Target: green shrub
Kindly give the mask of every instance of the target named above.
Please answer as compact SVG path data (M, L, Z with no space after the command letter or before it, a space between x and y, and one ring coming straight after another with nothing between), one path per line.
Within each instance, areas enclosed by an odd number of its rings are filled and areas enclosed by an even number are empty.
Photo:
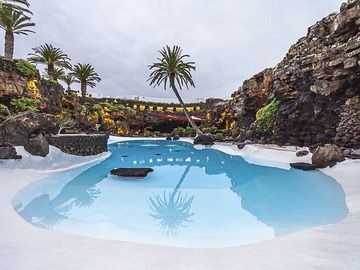
M17 69L22 73L27 76L33 76L37 75L37 70L35 66L29 62L25 60L21 59L17 59L19 60L15 60L16 66Z
M40 100L36 99L26 98L27 97L22 97L19 99L12 99L10 102L11 105L15 107L16 112L22 112L26 111L39 112L38 107L40 103Z
M223 133L216 133L214 137L215 140L218 141L224 141L225 139Z
M94 104L93 106L93 110L97 112L101 112L103 108L102 106L98 104Z
M181 127L177 127L179 128L175 128L173 132L179 136L181 137L185 135L185 129Z
M145 130L144 133L144 137L153 137L153 133L151 131Z
M211 128L205 127L207 128L204 128L202 129L203 133L211 133Z
M240 134L240 129L238 128L233 128L231 131L231 135L233 139L236 139Z
M185 130L185 135L191 137L197 136L196 135L196 131L191 127L187 127Z
M257 133L258 133L262 135L272 134L274 130L274 126L277 118L280 102L275 99L273 99L271 103L264 107L259 110L257 114L258 116L256 129Z
M0 104L0 115L2 115L6 116L10 115L10 112L7 106L3 104Z
M135 116L136 114L136 110L134 110L134 109L130 107L126 107L126 109L127 113L131 116Z

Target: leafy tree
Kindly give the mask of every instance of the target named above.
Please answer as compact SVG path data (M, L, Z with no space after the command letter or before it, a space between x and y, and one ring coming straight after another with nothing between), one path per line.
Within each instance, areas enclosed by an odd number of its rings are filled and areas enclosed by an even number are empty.
M11 5L2 5L0 9L0 26L5 32L5 44L4 48L5 52L5 58L9 59L13 59L14 49L14 34L21 35L27 35L30 33L36 33L28 28L35 26L35 23L32 23L30 17L23 14L23 12L16 9Z
M59 48L54 47L53 45L47 43L33 49L33 53L28 54L30 55L29 61L36 64L45 64L47 73L50 80L54 80L54 77L56 72L56 68L62 68L71 69L71 65L70 63L71 59Z
M75 82L80 83L81 87L81 93L83 100L86 96L87 90L87 86L91 87L92 88L96 86L96 83L101 81L101 79L97 73L95 71L92 65L88 64L81 64L79 63L74 66L73 71L72 73L69 73L75 77Z
M64 82L67 86L67 90L71 90L71 86L75 81L75 77L71 74L67 74L65 75L60 77L60 80Z
M196 132L197 136L203 133L201 131L192 119L177 89L177 85L181 91L184 86L189 89L189 86L195 87L192 77L191 71L196 70L193 62L184 62L185 58L191 57L188 55L183 55L181 47L177 46L173 46L173 48L166 46L160 52L161 57L156 59L159 61L149 66L150 71L152 71L148 80L150 81L150 85L157 86L163 85L165 90L167 88L168 84L173 91L179 102L190 124Z

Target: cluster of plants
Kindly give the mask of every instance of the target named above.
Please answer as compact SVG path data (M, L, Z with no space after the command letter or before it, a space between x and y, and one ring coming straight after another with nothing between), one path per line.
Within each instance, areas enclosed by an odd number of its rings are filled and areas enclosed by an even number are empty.
M261 135L265 135L272 134L274 130L276 119L277 119L280 102L276 99L273 99L271 103L270 103L266 106L260 109L256 114L256 132Z
M22 74L23 74L27 76L36 76L38 71L37 70L35 66L31 63L23 59L17 59L16 61L15 59L16 67Z
M178 127L173 130L173 134L174 133L181 137L194 137L196 136L196 132L194 128L190 127L182 128L184 127Z
M22 112L26 111L39 112L39 107L40 101L39 99L35 99L24 97L20 97L22 98L12 99L10 102L11 106L13 106L16 112Z
M2 104L0 104L0 115L4 116L6 117L10 115L10 111L8 107L6 105Z
M18 70L27 76L36 76L38 72L36 68L33 64L45 64L46 78L52 82L57 84L60 79L71 89L71 85L75 82L80 83L82 97L85 98L87 93L87 87L95 87L97 83L101 81L100 77L95 71L92 65L79 63L73 66L70 62L71 60L61 49L56 47L51 44L46 43L38 47L32 48L33 52L29 54L28 61L19 59L15 61ZM14 49L15 35L27 35L30 33L36 33L32 30L35 25L31 20L32 13L30 9L30 3L26 0L0 0L0 26L5 32L5 50L4 54L6 59L13 59Z

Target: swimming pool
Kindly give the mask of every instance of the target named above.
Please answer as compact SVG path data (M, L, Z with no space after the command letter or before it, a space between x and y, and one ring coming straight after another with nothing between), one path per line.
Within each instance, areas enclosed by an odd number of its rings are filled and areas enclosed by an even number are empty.
M118 143L109 146L111 157L97 164L88 165L53 175L28 187L17 195L13 202L16 210L25 220L39 227L104 239L108 239L180 247L226 247L247 244L279 237L313 227L337 222L346 217L348 212L342 187L333 179L319 172L305 172L293 169L288 170L251 164L246 162L242 157L229 155L211 148L197 149L191 144L183 142L141 140ZM127 179L109 175L110 170L123 167L150 167L155 170L143 179Z

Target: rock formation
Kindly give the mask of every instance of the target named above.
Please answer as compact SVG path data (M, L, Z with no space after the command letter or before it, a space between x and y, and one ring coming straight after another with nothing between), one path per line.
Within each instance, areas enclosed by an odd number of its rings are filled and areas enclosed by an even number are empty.
M57 119L53 115L30 112L26 112L10 118L3 122L0 126L0 144L9 144L17 146L24 146L28 144L30 140L37 136L41 134L45 136L47 135L56 134L59 129L59 125Z
M331 14L308 29L308 34L291 47L286 56L277 66L263 71L246 81L238 91L233 94L233 99L230 104L234 111L237 120L244 131L241 139L255 139L265 142L274 142L280 144L290 144L304 146L328 143L335 143L341 146L352 147L360 147L360 44L360 0L351 0L342 5L340 12ZM264 137L256 133L256 113L263 107L271 102L275 98L280 101L277 119L272 134Z

